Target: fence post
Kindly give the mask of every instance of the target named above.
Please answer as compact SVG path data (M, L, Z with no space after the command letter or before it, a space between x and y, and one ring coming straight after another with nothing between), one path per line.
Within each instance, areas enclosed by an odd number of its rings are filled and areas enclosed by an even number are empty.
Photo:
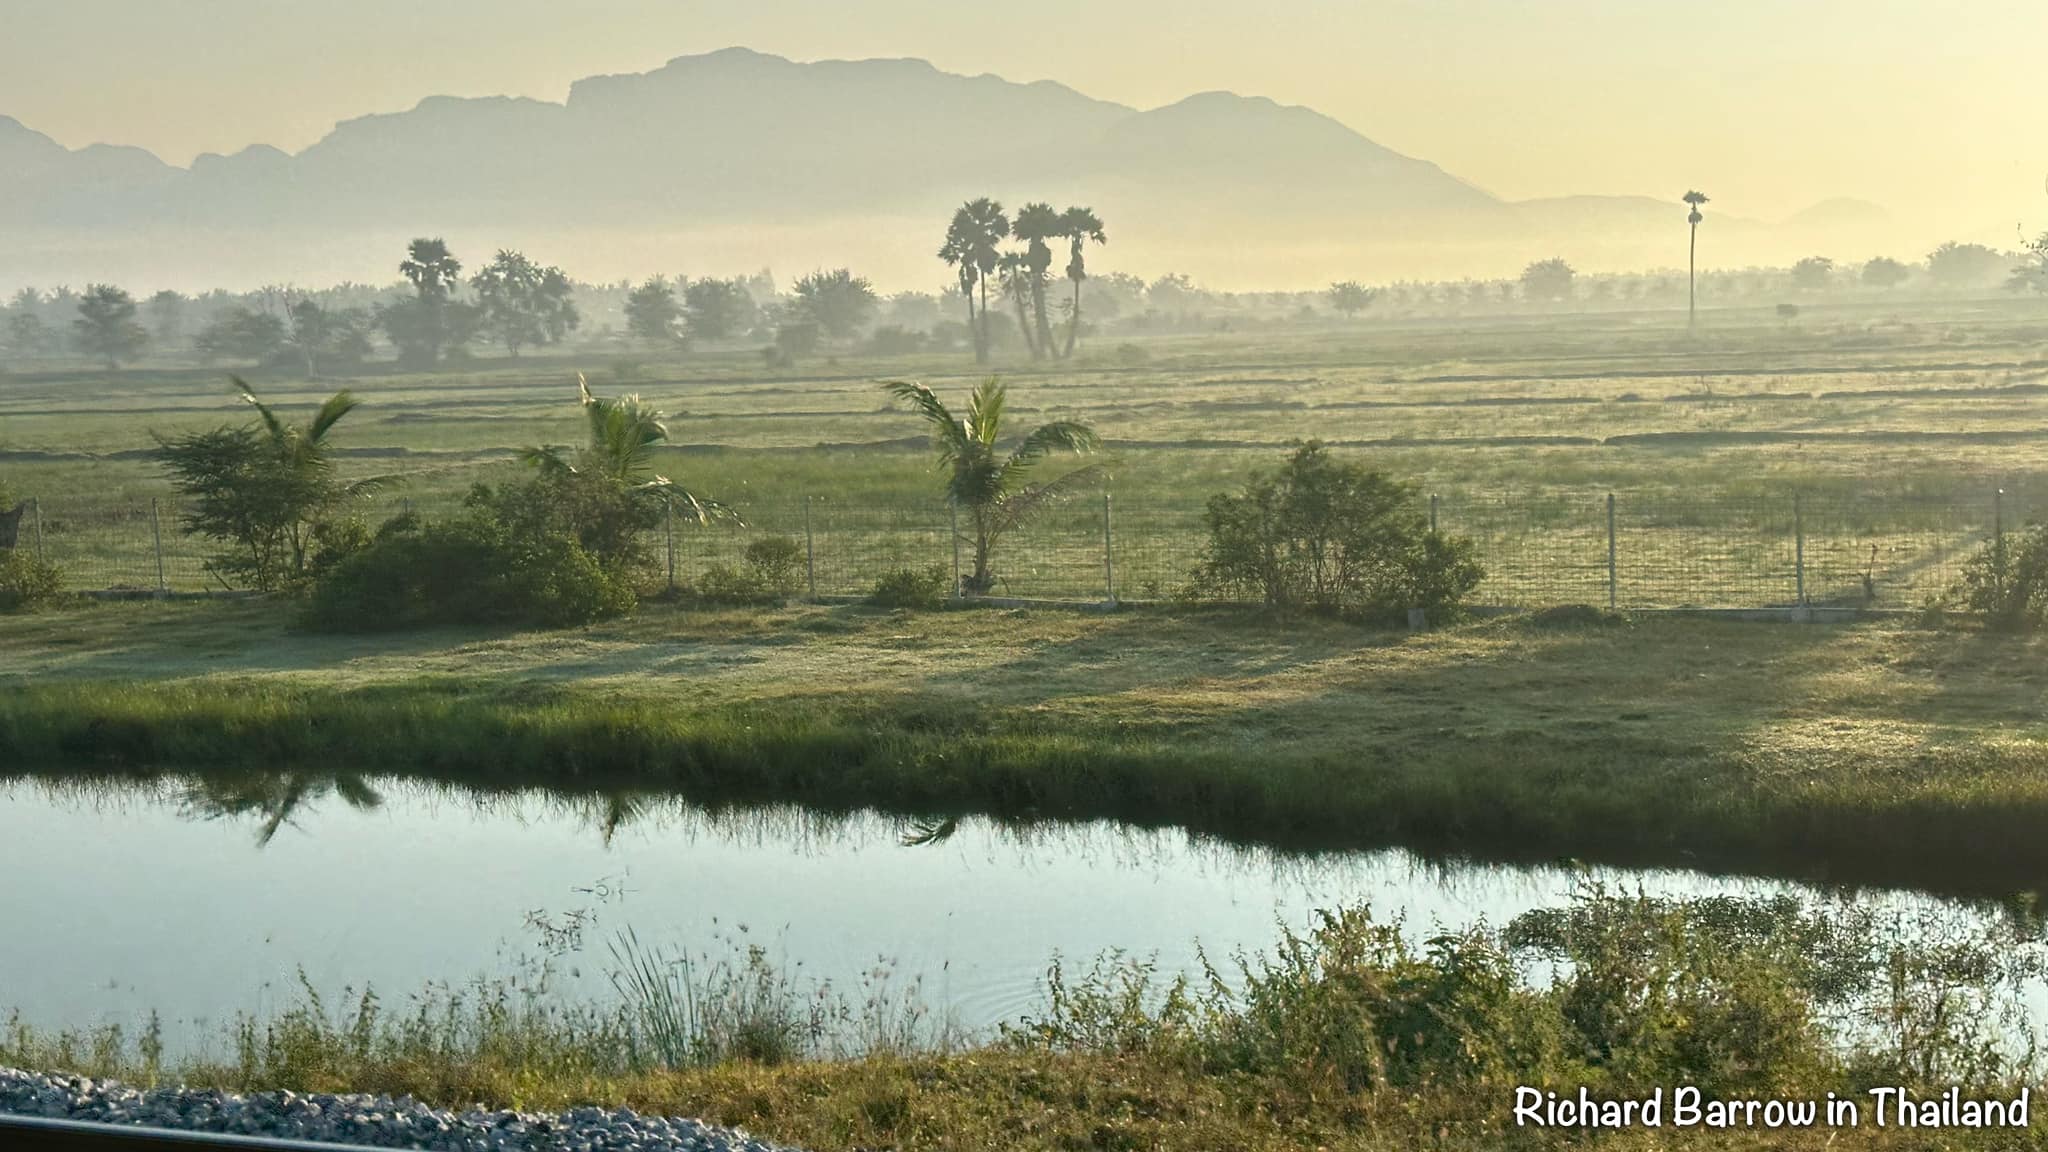
M1429 516L1430 532L1435 535L1438 531L1438 515L1439 499L1437 493L1432 493L1429 498Z
M1794 499L1795 554L1795 572L1798 609L1804 610L1807 606L1804 560L1804 544L1802 506L1801 496L1795 492Z
M962 595L960 568L960 540L957 525L957 502L949 498L949 531L951 538L953 585L953 597L959 599Z
M165 570L165 564L160 526L159 501L156 497L151 499L152 528L157 574L157 598L161 599L167 597L168 591Z
M31 509L34 545L38 561L46 560L44 550L42 522L39 497L31 498Z
M2003 488L1996 488L1994 492L1994 548L2002 548L2002 506Z
M673 499L665 501L665 517L664 521L667 580L668 591L672 594L676 591L676 558L673 529Z
M1609 493L1606 498L1607 554L1608 597L1610 611L1616 611L1618 596L1616 526L1616 503L1614 493Z
M804 501L804 521L807 583L810 599L815 602L817 598L817 592L815 574L815 558L811 512L812 498L807 494Z
M1106 601L1111 607L1116 604L1113 563L1113 540L1111 494L1105 491L1103 498L1103 536L1105 587Z

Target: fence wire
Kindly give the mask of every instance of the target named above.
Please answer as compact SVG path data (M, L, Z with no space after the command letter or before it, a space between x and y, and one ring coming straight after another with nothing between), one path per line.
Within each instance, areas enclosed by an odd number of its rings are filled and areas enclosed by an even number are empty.
M1486 574L1472 602L1504 608L1593 603L1625 609L1819 607L1916 608L1957 588L1964 566L2001 532L2014 532L2048 511L2014 493L1988 491L1968 498L1754 497L1574 494L1462 494L1426 497L1426 512L1441 533L1470 538ZM694 590L718 566L741 571L749 543L782 536L799 555L796 594L829 597L865 596L884 575L901 569L940 570L947 582L974 574L975 533L970 515L937 501L878 504L817 497L736 505L743 524L663 521L645 539L654 583ZM991 596L1084 602L1166 599L1185 588L1204 555L1207 526L1199 506L1131 503L1098 495L1071 499L997 538L990 558ZM220 546L186 532L180 503L169 497L115 502L53 494L27 503L14 544L54 562L71 590L190 593L229 587L206 564ZM365 514L371 524L405 511L436 518L456 511L460 497L428 500L386 496Z

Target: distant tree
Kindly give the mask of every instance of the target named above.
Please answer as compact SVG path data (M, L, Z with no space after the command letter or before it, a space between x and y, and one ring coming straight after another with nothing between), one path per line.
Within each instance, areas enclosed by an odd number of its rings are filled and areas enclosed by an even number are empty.
M968 308L968 324L973 333L977 362L985 362L989 352L989 336L987 318L987 278L996 271L1001 243L1008 235L1010 223L1000 203L985 197L964 204L954 212L938 256L956 270L956 278ZM979 322L977 318L976 290L979 294Z
M1163 311L1185 309L1193 303L1197 290L1190 277L1183 273L1167 273L1157 278L1147 286L1146 297L1151 304Z
M276 316L237 306L215 317L194 339L194 349L208 362L224 359L263 363L274 359L292 338L285 321Z
M21 358L46 356L55 350L56 335L34 311L16 309L11 311L7 321L6 340L8 351Z
M2037 237L2023 243L2020 263L2013 268L2007 287L2013 290L2048 294L2048 232L2044 232Z
M1049 241L1061 236L1061 215L1047 203L1035 202L1024 205L1012 224L1012 237L1026 244L1025 267L1028 273L1035 325L1034 356L1048 356L1054 352L1046 295L1047 278L1052 259Z
M91 284L77 305L78 317L74 322L75 343L81 354L104 361L109 369L117 369L121 362L134 360L148 343L148 332L136 319L138 307L127 291L111 285Z
M742 334L752 325L758 309L742 283L737 280L701 279L688 284L684 291L684 309L690 335L708 340L721 340Z
M1088 426L1064 420L1044 424L1027 435L1006 457L998 454L1007 391L1001 381L992 377L974 389L966 413L956 418L926 385L900 381L885 383L882 388L895 398L908 402L929 427L939 466L948 472L947 497L966 517L973 542L973 573L962 580L962 591L981 595L993 589L992 549L1004 533L1021 524L1072 489L1100 478L1098 468L1081 468L1045 483L1025 483L1037 464L1056 452L1086 453L1099 445L1098 437Z
M1939 287L1950 288L1986 287L1997 283L2009 274L2011 263L2007 255L1985 245L1946 242L1929 254L1927 262L1930 279Z
M1356 281L1343 281L1331 284L1328 294L1332 307L1348 317L1353 317L1370 306L1376 296L1375 292Z
M1693 327L1696 321L1696 263L1697 229L1703 218L1700 206L1710 201L1706 195L1696 190L1690 190L1681 198L1689 207L1688 219L1689 229L1688 290L1688 328Z
M1063 356L1070 357L1074 351L1081 320L1081 285L1087 277L1084 253L1084 242L1107 243L1103 223L1089 207L1069 207L1060 217L1060 233L1070 241L1070 259L1065 272L1072 285L1072 293L1067 337Z
M335 318L315 300L307 296L288 306L289 326L289 342L297 348L304 361L306 378L312 380L317 378L319 357L335 334Z
M856 333L873 316L877 301L872 285L866 278L854 276L848 269L840 268L828 272L820 270L798 280L794 287L797 308L802 317L817 326L823 336L833 339L846 339Z
M1881 289L1892 288L1910 278L1911 272L1907 265L1888 257L1877 257L1865 263L1859 276L1864 284Z
M1834 262L1828 257L1808 257L1797 262L1791 270L1792 285L1797 291L1811 293L1825 291L1830 285L1834 270Z
M1524 296L1529 300L1548 303L1570 300L1576 271L1563 258L1552 258L1528 264L1521 275L1520 282Z
M816 351L822 341L822 332L818 323L805 317L802 312L796 312L778 325L775 332L775 348L780 364L789 364L799 357L808 356Z
M172 290L161 290L151 296L147 304L150 325L155 343L161 348L167 348L176 344L182 337L187 301L181 294Z
M463 267L439 238L417 238L410 243L406 259L400 263L400 271L415 290L415 297L383 306L377 314L378 321L399 351L401 362L416 367L430 367L439 362L445 350L462 347L474 334L479 318L474 309L452 299Z
M674 291L665 277L654 276L630 292L624 306L628 333L634 337L651 343L662 344L672 343L680 339L682 313Z
M469 281L477 296L481 331L493 341L504 345L515 360L523 348L558 343L581 322L572 298L574 288L560 268L540 266L518 251L499 250L492 261L473 275Z
M885 315L889 322L908 331L930 331L944 319L944 310L940 301L927 292L904 291L893 294L886 302Z
M1035 330L1032 326L1028 309L1032 296L1032 280L1027 257L1023 252L1005 252L999 257L996 273L1003 295L1012 301L1016 309L1018 328L1033 358L1037 359L1042 355Z

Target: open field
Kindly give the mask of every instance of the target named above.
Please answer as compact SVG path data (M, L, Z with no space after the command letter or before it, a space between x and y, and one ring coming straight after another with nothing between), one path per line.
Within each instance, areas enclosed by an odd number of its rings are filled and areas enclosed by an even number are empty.
M2038 888L2048 875L2040 827L2048 812L2041 642L1882 625L1782 627L1667 619L1563 626L1518 616L1412 637L1325 623L1282 625L1232 614L1075 613L980 610L909 614L817 607L705 613L650 606L633 620L568 633L427 633L341 640L289 633L272 604L177 603L88 606L0 622L0 759L29 771L124 773L221 765L416 774L489 787L555 786L605 791L678 791L702 803L796 800L826 808L878 807L905 813L985 812L1006 818L1107 817L1300 848L1363 848L1389 844L1523 861L1568 855L1625 865L1673 865L1988 895Z
M1803 535L1809 601L1911 609L1948 588L1967 553L2048 500L2048 318L2033 301L2002 300L1894 314L1868 306L1813 311L1792 327L1761 311L1711 313L1700 337L1688 340L1670 314L1567 316L1545 321L1391 322L1155 337L1117 348L1104 343L1059 366L999 365L1013 380L1013 416L1087 420L1110 441L1115 591L1124 599L1169 595L1199 557L1202 501L1277 461L1291 440L1313 436L1350 447L1435 498L1444 529L1474 536L1492 574L1479 599L1509 605L1607 600L1607 494L1616 495L1615 602L1624 606L1755 606L1796 602L1798 535ZM336 439L352 474L403 474L407 484L371 512L443 508L523 446L577 438L572 373L584 370L600 390L639 390L673 415L666 471L741 508L756 531L813 536L819 593L859 593L887 568L950 562L947 519L914 421L885 404L875 380L911 376L962 392L975 375L962 356L827 359L774 373L749 353L706 353L675 362L611 348L516 361L482 360L432 376L375 375L344 381L255 380L281 408L305 407L344 383L367 401ZM202 546L180 536L164 478L145 458L152 436L239 419L219 369L147 368L126 372L0 376L0 481L41 503L44 545L75 587L154 587L158 581L150 500L160 499L166 587L203 589ZM1013 595L1101 600L1106 592L1101 501L1080 499L1007 543L1001 590ZM675 545L680 582L739 550L744 533L679 529Z

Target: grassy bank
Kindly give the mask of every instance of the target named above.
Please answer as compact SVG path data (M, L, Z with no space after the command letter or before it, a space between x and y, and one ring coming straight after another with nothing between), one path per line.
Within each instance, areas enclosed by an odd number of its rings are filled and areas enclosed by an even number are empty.
M913 615L821 606L713 613L654 607L635 620L566 633L433 633L361 639L293 635L266 605L124 603L0 621L0 760L22 774L126 773L241 766L403 774L482 788L681 792L701 804L795 801L825 809L872 807L919 815L977 812L1012 818L1108 817L1296 848L1408 847L1502 859L1576 857L1618 864L1690 866L1982 894L2037 889L2048 876L2048 732L2040 718L2043 643L1880 624L1796 627L1670 619L1570 623L1511 617L1419 636L1224 614L1080 614L978 610Z
M1193 983L1160 984L1143 965L1106 960L1081 973L1051 969L1043 1008L973 1045L935 1044L901 1028L914 1004L847 1001L791 980L760 958L691 967L626 937L613 953L616 1003L565 1003L534 983L494 981L424 992L393 1009L371 994L330 1007L309 992L288 1008L228 1027L228 1056L165 1062L150 1029L42 1035L16 1020L0 1030L0 1062L142 1082L253 1090L408 1094L437 1105L553 1110L594 1103L733 1124L820 1152L875 1148L1074 1150L1348 1149L1581 1146L1586 1135L1516 1127L1512 1111L1517 1085L1619 1099L1692 1084L1709 1098L1815 1100L1830 1093L1865 1102L1869 1087L1903 1085L1924 1096L1953 1083L1971 1097L2010 1100L2036 1078L2000 1011L2038 981L2040 944L1994 929L1930 936L1926 926L1766 899L1645 900L1585 890L1571 904L1414 946L1361 908L1330 911L1314 928ZM1619 1132L1598 1140L1609 1147L1952 1147L1956 1133L1880 1127L1868 1107L1855 1129ZM2040 1147L2040 1128L1968 1134L1972 1146ZM1533 960L1567 961L1537 977Z

